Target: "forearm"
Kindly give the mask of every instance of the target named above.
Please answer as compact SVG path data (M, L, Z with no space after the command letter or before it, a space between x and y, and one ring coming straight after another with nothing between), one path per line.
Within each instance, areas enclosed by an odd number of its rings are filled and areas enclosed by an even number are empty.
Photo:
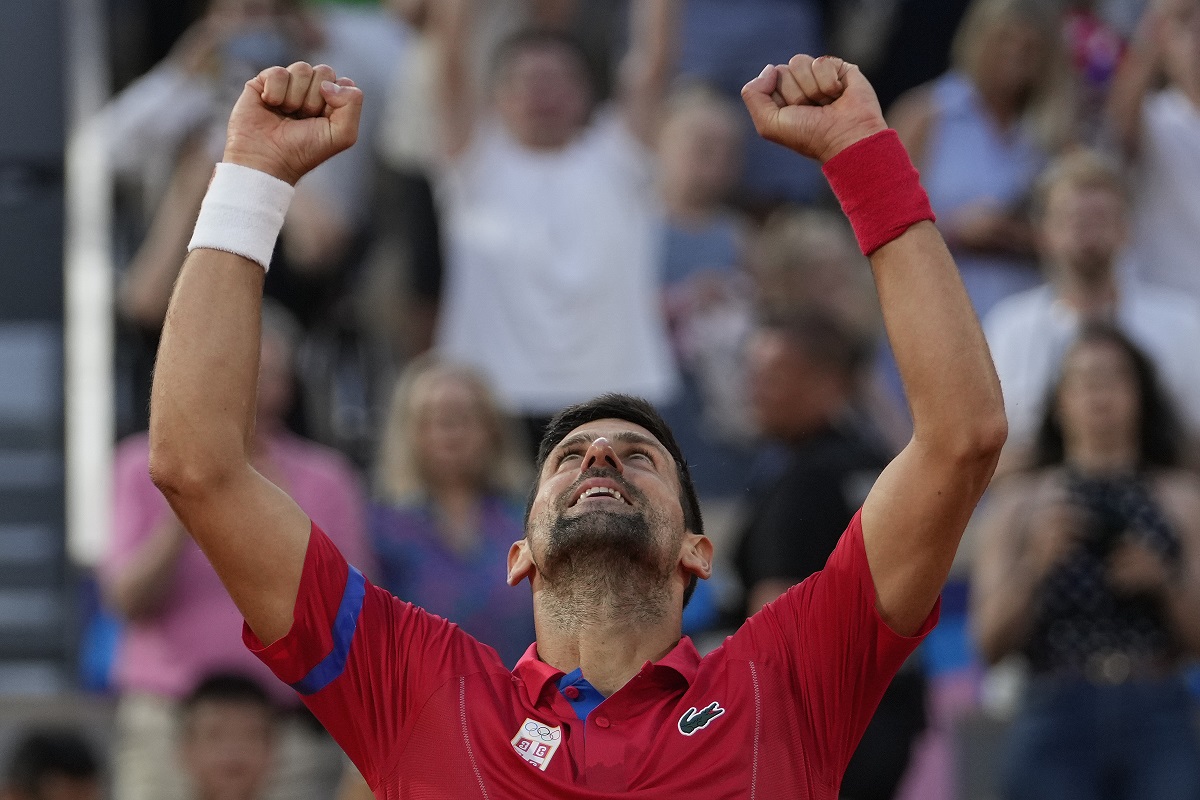
M622 101L632 129L643 140L650 142L656 131L661 105L674 70L679 11L679 0L638 0L630 11L630 48L621 65L620 72Z
M1142 112L1145 98L1160 74L1160 58L1150 42L1137 39L1130 48L1114 80L1110 90L1107 108L1108 121L1118 141L1129 155L1136 154L1140 141Z
M1168 587L1163 596L1163 605L1170 627L1174 631L1186 653L1193 656L1200 655L1200 612L1200 584L1195 576L1188 576L1180 579L1176 585Z
M152 475L167 495L196 492L231 479L249 469L250 444L253 430L260 338L260 311L264 273L261 267L243 257L216 250L197 249L185 260L168 312L157 359L152 390L150 429Z
M160 609L170 587L187 536L176 517L172 515L163 521L107 589L106 595L109 602L121 615L130 620L138 620L154 614Z
M457 156L466 148L471 139L475 117L473 109L477 99L472 77L471 48L472 0L439 0L430 4L431 30L437 42L438 54L438 102L441 118L445 152L451 156Z
M930 222L921 222L875 252L870 258L888 335L907 393L914 424L913 443L955 456L981 454L994 459L1006 431L1001 391L984 336L953 261L940 235Z
M1028 565L1018 562L1017 566L1010 570L1004 582L986 589L977 586L975 590L982 595L973 605L971 626L977 646L986 663L993 664L1010 654L1019 650L1027 640L1032 628L1034 608L1034 598L1040 581Z

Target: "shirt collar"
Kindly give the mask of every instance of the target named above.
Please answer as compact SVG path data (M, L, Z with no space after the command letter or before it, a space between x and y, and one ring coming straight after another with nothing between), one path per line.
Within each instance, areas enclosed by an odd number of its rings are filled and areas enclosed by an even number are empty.
M520 679L525 686L529 702L536 706L549 684L557 692L557 682L565 673L539 659L536 642L532 643L517 663L513 671L515 676ZM675 673L688 685L692 683L697 673L701 658L690 637L683 636L676 645L658 662L647 662L642 671L650 674Z

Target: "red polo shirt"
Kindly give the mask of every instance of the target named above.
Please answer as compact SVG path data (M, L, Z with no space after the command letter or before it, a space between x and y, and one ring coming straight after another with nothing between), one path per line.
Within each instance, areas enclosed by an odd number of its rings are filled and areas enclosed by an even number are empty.
M494 651L452 625L373 586L347 564L320 529L313 527L290 633L267 648L246 628L245 642L282 680L293 685L363 774L378 798L521 800L532 798L733 798L784 798L834 800L847 762L892 676L937 620L936 607L916 638L898 637L879 618L857 515L824 569L755 615L713 652L702 658L686 636L658 663L647 662L636 676L581 721L556 685L563 673L540 661L533 645L510 673Z

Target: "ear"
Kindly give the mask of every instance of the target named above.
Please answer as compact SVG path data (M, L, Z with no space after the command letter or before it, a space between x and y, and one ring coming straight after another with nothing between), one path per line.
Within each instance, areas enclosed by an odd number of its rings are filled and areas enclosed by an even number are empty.
M681 549L680 563L686 573L693 574L702 579L708 579L712 571L712 559L714 549L710 539L706 536L686 532Z
M522 580L527 578L531 579L536 567L529 545L528 539L523 539L515 542L511 545L508 556L508 568L507 583L511 586L515 586Z

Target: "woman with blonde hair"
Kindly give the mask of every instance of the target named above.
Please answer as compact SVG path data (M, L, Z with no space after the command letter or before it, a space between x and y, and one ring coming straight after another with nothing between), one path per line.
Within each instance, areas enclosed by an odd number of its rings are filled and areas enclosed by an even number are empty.
M1062 48L1061 4L1044 0L974 0L961 23L953 43L950 71L899 98L887 115L913 156L977 312L982 316L1001 298L1039 283L1041 279L1035 265L1033 232L1024 210L1034 183L1043 166L1072 136L1076 111L1069 70Z
M469 367L425 357L414 362L399 379L385 425L375 476L375 498L369 506L368 530L379 561L382 585L398 597L459 624L465 631L496 648L507 664L515 663L535 637L530 594L513 590L504 582L509 545L523 537L521 495L529 487L530 468L508 422L482 376Z

